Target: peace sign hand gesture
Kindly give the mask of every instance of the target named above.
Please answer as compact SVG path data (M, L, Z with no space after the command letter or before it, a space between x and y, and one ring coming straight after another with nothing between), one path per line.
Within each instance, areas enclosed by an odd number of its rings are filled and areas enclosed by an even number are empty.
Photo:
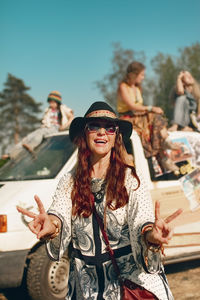
M37 204L39 212L39 214L36 214L25 209L21 207L17 206L17 210L24 215L34 219L28 224L29 229L36 235L38 239L47 239L51 238L51 239L55 237L59 231L61 226L61 222L60 222L59 218L53 215L48 215L45 211L43 204L39 197L35 194L34 198Z
M155 206L155 222L152 229L146 232L146 236L145 237L147 242L148 242L151 244L159 245L162 247L163 244L168 244L169 240L172 238L173 234L173 230L170 225L169 223L176 218L182 213L182 209L179 209L176 211L171 215L164 219L161 218L160 213L160 202L156 201Z

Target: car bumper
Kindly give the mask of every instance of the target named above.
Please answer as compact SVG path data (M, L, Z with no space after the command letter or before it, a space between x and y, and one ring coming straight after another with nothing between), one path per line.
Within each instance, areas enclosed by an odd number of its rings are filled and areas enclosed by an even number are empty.
M26 260L29 249L25 250L15 251L4 252L0 252L0 289L8 288L13 287L17 287L21 284L23 276L25 265Z

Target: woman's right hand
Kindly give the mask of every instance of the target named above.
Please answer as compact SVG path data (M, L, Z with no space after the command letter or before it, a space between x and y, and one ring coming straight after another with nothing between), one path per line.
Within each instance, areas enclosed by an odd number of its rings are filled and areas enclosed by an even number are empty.
M164 219L161 218L160 213L160 203L161 202L157 201L155 203L155 222L153 225L152 229L146 233L146 239L149 243L162 246L164 244L168 244L172 237L174 232L173 233L173 228L171 227L169 223L171 222L180 215L183 211L182 209L179 209L166 218Z
M34 219L28 224L29 229L36 235L38 239L46 239L50 238L55 235L56 230L56 226L52 221L51 216L46 213L42 202L39 197L35 194L34 198L37 204L39 212L39 214L36 214L27 210L21 207L17 206L17 210L24 215ZM55 216L53 216L55 220L55 217L59 222L59 219Z
M159 114L163 114L164 113L162 109L159 107L153 106L152 108L152 112Z

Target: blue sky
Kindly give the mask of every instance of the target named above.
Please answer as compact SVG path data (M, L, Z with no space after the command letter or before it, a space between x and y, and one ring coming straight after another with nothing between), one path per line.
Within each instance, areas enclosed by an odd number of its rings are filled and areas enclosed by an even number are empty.
M62 93L64 103L73 108L76 116L84 114L87 109L92 102L103 99L96 87L94 82L103 78L111 70L112 42L120 42L124 49L132 49L136 51L144 51L147 58L147 64L159 52L176 56L179 49L200 42L200 20L199 16L200 8L200 0L142 0L138 1L132 0L33 0L0 0L0 34L1 38L0 57L0 89L1 91L9 73L24 80L25 84L32 89L28 92L37 101L43 103L43 110L47 105L46 101L49 91L58 90ZM145 73L151 72L150 66Z

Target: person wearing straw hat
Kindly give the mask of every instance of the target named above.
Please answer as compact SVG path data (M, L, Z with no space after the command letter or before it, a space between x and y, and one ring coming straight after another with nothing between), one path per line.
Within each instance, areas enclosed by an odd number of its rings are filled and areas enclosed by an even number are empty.
M167 244L172 235L172 230L168 224L180 214L181 210L177 211L172 215L164 220L160 218L159 203L156 203L154 217L151 198L141 174L137 174L135 168L127 164L123 140L129 139L132 131L132 126L130 122L118 119L113 109L105 102L99 101L92 104L84 116L75 118L70 125L69 134L72 141L78 148L77 163L74 170L64 175L59 182L52 200L52 204L47 212L38 196L35 196L39 211L38 215L17 206L19 212L34 219L29 223L30 230L40 239L45 239L49 256L55 260L59 260L70 244L70 268L68 285L67 300L73 299L80 300L87 299L102 300L121 299L120 283L119 278L115 272L109 253L112 252L117 261L121 277L129 279L148 291L154 299L168 300L173 299L160 260L160 250L165 242ZM102 229L106 232L110 245L110 251L108 252ZM59 246L56 241L55 236L59 236ZM146 265L147 257L150 261Z
M30 133L12 148L9 154L4 154L1 158L5 159L9 158L14 159L25 149L29 151L30 153L34 154L34 150L37 146L41 144L42 140L47 136L55 133L59 131L69 129L70 124L74 117L73 110L68 107L62 103L62 97L59 91L53 91L48 94L47 102L49 103L49 107L45 111L41 124L39 128Z

